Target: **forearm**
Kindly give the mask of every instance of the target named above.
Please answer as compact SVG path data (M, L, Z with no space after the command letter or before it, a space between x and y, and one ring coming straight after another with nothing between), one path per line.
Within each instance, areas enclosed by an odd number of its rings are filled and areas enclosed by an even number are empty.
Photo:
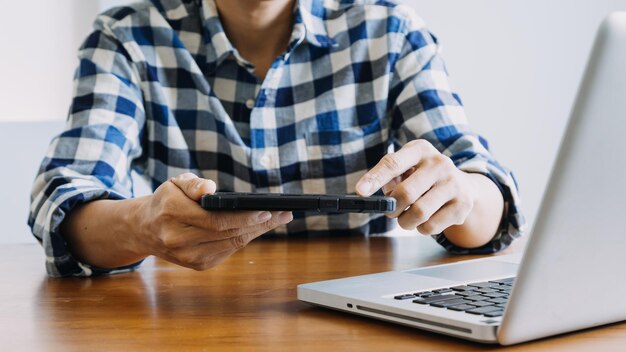
M451 226L444 231L444 235L455 245L465 248L475 248L486 244L493 238L497 231L503 215L504 205L503 197L497 186L492 181L482 174L468 173L467 175L470 179L474 189L474 205L471 212L463 224Z
M98 200L87 203L73 210L61 225L61 231L73 256L81 262L104 269L120 267L135 263L145 258L148 254L141 251L137 240L135 215L141 203L145 201L147 197L133 199L121 200Z

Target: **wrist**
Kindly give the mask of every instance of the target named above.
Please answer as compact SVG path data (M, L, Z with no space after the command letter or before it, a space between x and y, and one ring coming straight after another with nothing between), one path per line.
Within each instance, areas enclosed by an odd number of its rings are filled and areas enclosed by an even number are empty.
M478 173L470 173L462 171L467 183L467 190L474 204L480 203L484 197L483 193L485 189L491 185L486 186L486 183L493 183L483 175Z
M117 209L119 222L117 231L120 242L124 250L130 256L138 258L139 261L151 254L146 245L145 236L146 227L144 224L145 221L144 210L151 196L144 196L146 197L134 198L120 201L120 205Z
M479 247L489 242L496 234L503 215L504 200L500 191L495 183L483 174L475 173L467 173L463 172L466 180L466 187L473 202L473 208L463 224L451 226L444 231L444 235L454 244L460 247L467 248L474 248Z

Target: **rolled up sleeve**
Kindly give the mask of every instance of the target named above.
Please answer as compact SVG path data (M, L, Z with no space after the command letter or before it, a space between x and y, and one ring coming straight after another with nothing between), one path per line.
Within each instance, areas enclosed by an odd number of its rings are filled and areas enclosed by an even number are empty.
M461 100L451 89L447 73L437 40L425 27L420 18L413 15L406 19L404 35L394 62L394 75L390 87L390 99L393 103L390 111L392 120L391 127L392 138L398 147L413 139L424 139L430 142L441 152L452 160L459 169L466 172L483 174L495 183L503 195L505 210L499 229L490 242L481 247L469 249L455 246L442 234L434 235L435 240L448 250L455 253L489 253L501 250L508 246L525 231L525 221L521 210L517 184L512 173L500 164L491 153L486 140L472 131L469 126Z
M79 65L76 71L73 99L65 131L53 139L42 162L32 189L29 223L33 234L44 248L46 256L46 268L49 276L84 276L130 270L135 266L112 269L96 268L77 261L67 247L60 226L67 215L77 206L96 199L125 199L133 196L132 180L130 175L133 165L142 154L141 138L144 121L142 98L137 71L124 47L101 21L96 21L95 30L86 40L79 51Z

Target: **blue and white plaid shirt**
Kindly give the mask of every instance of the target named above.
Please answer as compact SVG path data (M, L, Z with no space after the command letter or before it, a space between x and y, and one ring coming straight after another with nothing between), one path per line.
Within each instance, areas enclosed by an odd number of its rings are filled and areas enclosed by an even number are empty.
M66 130L52 141L33 188L29 224L46 251L48 273L53 276L98 274L108 272L76 261L67 248L59 227L68 212L78 205L96 199L122 199L134 196L130 170L138 170L155 188L171 177L187 171L215 181L220 191L306 193L354 193L356 181L386 154L390 145L398 147L413 139L427 139L464 171L485 174L497 184L504 196L507 210L498 233L486 246L470 250L454 247L443 235L433 236L448 250L465 253L488 253L507 247L520 233L524 224L513 174L498 164L488 149L486 141L470 130L460 99L450 87L438 43L410 7L387 1L330 1L300 0L294 11L294 26L288 49L276 59L262 82L254 74L254 67L237 53L225 34L213 0L154 0L108 11L97 18L93 33L86 39L79 53L80 63L75 75L75 90ZM395 220L364 214L317 215L296 213L293 222L274 231L279 234L312 236L318 233L345 234L382 234L394 228Z

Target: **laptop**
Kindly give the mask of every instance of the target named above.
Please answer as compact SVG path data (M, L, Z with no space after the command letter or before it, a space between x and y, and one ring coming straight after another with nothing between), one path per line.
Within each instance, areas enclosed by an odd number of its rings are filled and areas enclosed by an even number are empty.
M626 20L626 12L611 14L603 23L598 33L590 59L534 226L523 255L503 255L451 264L359 276L298 285L297 299L313 304L479 342L509 345L573 331L626 320Z

